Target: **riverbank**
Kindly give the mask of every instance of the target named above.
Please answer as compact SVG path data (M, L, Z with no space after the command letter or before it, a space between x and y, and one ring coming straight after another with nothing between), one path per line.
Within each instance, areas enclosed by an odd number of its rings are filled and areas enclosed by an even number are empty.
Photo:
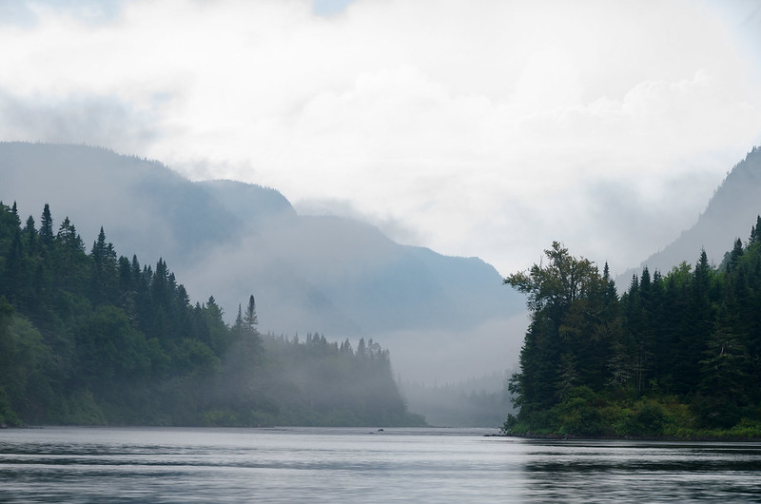
M679 443L702 442L710 443L715 442L719 443L723 442L740 443L761 443L761 436L751 437L742 437L728 434L687 437L663 436L581 436L565 434L539 434L535 433L517 434L509 434L501 433L488 435L485 437L499 437L532 440L565 441L576 441L580 442L589 441L617 441Z
M731 422L716 422L712 425L706 425L712 418L711 410L695 400L689 403L683 402L674 396L645 396L637 398L630 397L614 399L579 388L574 395L550 409L530 412L523 412L517 416L510 415L502 427L502 432L507 435L540 439L603 439L661 441L737 441L748 442L761 441L761 423L758 419L758 413L752 408L739 409L730 415L717 409L716 418L725 419L732 418Z

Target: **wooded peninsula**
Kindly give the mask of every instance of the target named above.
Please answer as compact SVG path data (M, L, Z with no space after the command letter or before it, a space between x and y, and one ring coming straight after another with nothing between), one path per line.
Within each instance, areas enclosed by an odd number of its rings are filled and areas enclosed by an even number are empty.
M45 205L38 229L32 216L22 225L15 202L11 207L0 203L0 425L53 424L104 425L198 425L221 426L319 425L339 426L424 425L423 418L409 413L392 377L389 353L371 340L360 339L355 350L350 342L330 343L322 334L307 334L305 339L258 333L254 295L239 310L234 323L228 326L213 296L204 303L191 303L187 292L161 258L154 267L141 265L137 257L119 257L102 229L88 254L74 224L66 217L55 232L50 207Z
M710 265L704 250L694 266L683 263L666 274L646 269L632 277L629 289L619 295L606 264L602 271L588 259L574 257L557 241L545 253L547 262L507 277L504 282L527 295L531 318L520 356L520 371L512 376L508 386L521 410L517 416L509 415L502 431L512 435L694 439L761 439L761 243L761 217L757 219L745 243L738 238L719 266Z

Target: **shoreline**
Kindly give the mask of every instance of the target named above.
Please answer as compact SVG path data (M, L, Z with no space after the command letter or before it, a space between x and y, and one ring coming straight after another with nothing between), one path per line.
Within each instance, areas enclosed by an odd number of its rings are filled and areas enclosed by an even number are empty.
M501 433L488 436L491 437L500 437L533 440L574 441L624 441L647 442L682 443L698 442L731 443L761 443L761 437L711 436L678 437L674 436L581 436L557 434L540 434L536 433L520 434L509 434Z

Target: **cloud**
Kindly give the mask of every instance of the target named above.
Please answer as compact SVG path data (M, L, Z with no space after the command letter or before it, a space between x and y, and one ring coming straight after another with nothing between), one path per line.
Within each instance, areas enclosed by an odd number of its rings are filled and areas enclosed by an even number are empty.
M738 34L756 22L737 23L718 13L717 3L674 0L644 4L635 1L529 2L430 0L356 0L338 15L322 15L339 5L305 0L213 1L173 0L159 3L140 0L115 4L101 17L50 3L28 2L35 22L0 25L0 43L4 49L0 74L8 110L33 111L2 116L0 132L29 140L86 141L154 157L196 176L235 178L279 188L293 201L344 200L350 209L398 235L447 253L482 256L505 271L526 267L554 239L564 240L573 251L598 260L609 259L615 270L637 263L673 232L689 226L720 177L761 137L760 60ZM686 198L674 207L674 186ZM44 121L47 113L61 120Z
M21 97L6 93L0 88L0 116L4 117L0 123L0 136L4 141L23 140L42 141L58 143L84 144L97 146L106 145L120 152L129 153L139 152L148 143L155 141L159 134L154 128L150 114L134 110L132 105L111 97L88 94L79 94L61 97L40 96L30 97Z

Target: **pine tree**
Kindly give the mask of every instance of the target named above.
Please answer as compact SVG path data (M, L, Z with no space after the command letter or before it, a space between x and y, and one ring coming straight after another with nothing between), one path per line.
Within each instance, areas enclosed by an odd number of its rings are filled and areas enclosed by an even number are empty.
M714 317L711 295L713 271L708 262L707 255L703 248L692 277L688 309L690 317L685 323L681 337L678 344L681 357L677 363L674 374L678 387L677 391L684 394L694 392L697 388L700 377L700 369L699 362L706 347L706 343L712 330Z
M20 300L20 292L23 287L23 264L24 256L20 230L17 229L9 250L6 256L5 269L1 294L5 294L12 303L18 303Z
M241 304L239 304L238 311L234 325L234 326L237 330L241 330L244 326L243 318L242 313L242 308Z
M758 215L754 226L752 226L750 236L748 243L748 247L756 243L761 242L761 215Z
M255 306L255 299L253 295L250 295L247 308L245 314L243 321L246 327L250 332L255 333L258 322Z
M53 245L54 241L53 222L49 205L46 203L43 210L39 235L40 241L44 249L49 250Z
M739 420L740 414L738 408L746 404L748 400L748 392L755 388L755 384L749 381L748 373L750 365L750 359L747 349L735 330L737 313L723 304L718 313L716 327L706 343L702 358L699 363L701 371L700 389L703 395L702 400L698 402L698 409L704 422L709 426L731 427Z
M35 254L37 251L37 232L35 228L35 222L32 216L29 216L27 220L23 231L23 235L25 240L25 245L30 254Z
M738 237L734 243L733 249L725 254L723 260L721 264L720 269L725 272L731 272L735 270L738 266L741 258L744 252L742 242Z
M20 220L19 216L16 202L14 201L12 205L11 212L14 221L15 227L20 227L21 220Z
M101 227L97 239L93 244L90 255L93 265L91 284L91 296L96 303L103 304L113 304L117 302L117 289L118 281L117 258L112 244L107 242L103 227Z

